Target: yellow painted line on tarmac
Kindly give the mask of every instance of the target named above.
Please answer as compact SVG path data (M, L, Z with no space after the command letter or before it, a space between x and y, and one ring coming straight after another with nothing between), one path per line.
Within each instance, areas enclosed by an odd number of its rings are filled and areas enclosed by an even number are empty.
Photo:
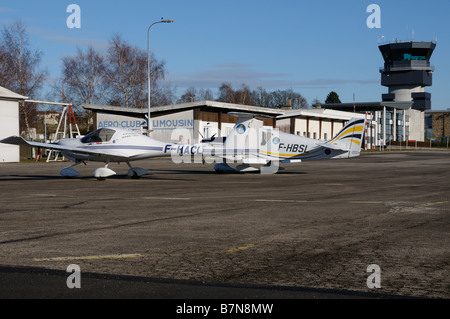
M255 246L255 244L247 244L249 245L233 248L223 251L226 253L231 253L244 250L251 248Z
M154 196L156 197L145 197L142 199L153 200L190 200L191 198L174 197L158 197Z
M221 181L221 183L226 184L261 184L261 182L257 181L259 182L245 181Z
M405 207L401 210L404 211L408 211L416 209L424 208L432 206L444 204L449 202L447 201L441 201L439 202L432 202L421 204L416 205L411 207Z
M81 260L90 260L111 259L117 259L136 258L140 258L145 256L141 254L120 254L118 255L101 255L93 256L65 257L40 258L35 258L32 260L37 261L62 261Z
M448 202L449 201L442 201L440 202L427 203L417 206L420 207L427 207L437 205L444 204Z
M55 197L58 195L54 194L31 194L32 196L47 197Z
M382 204L385 202L381 201L351 201L348 203L357 204Z
M308 202L305 200L297 200L281 199L257 199L254 201L259 202L295 202L293 203L297 202L301 203Z

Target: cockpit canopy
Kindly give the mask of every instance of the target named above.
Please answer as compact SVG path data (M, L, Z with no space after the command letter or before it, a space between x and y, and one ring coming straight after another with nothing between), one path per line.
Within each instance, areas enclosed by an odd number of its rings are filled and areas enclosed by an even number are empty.
M110 141L113 136L116 132L115 130L108 128L102 128L94 131L88 134L81 139L82 144L83 143L99 143L106 142Z

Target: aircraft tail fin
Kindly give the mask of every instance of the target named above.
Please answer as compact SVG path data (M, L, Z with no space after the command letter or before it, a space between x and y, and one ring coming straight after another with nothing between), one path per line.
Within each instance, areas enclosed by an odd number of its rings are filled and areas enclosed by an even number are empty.
M228 113L231 115L238 116L238 119L232 130L226 139L224 144L224 148L228 151L234 150L234 152L243 154L249 150L253 146L257 146L258 130L263 127L263 122L255 118L255 115L246 113L233 112L235 113Z
M258 135L263 125L262 121L256 119L256 115L250 113L234 112L229 112L230 115L238 117L237 121L233 128L227 136L221 148L214 148L215 155L221 157L225 160L241 162L255 162L254 156L258 151Z
M352 118L341 130L334 138L326 142L326 143L323 145L332 149L340 150L348 152L349 157L355 157L360 155L361 148L363 147L363 140L365 131L366 121L365 119L357 118Z

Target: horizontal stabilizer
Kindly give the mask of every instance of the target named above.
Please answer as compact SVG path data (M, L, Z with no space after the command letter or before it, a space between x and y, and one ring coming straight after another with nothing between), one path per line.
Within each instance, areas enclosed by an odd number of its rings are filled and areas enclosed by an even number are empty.
M334 142L336 143L317 143L316 145L320 147L323 147L335 150L345 151L349 151L350 149L346 144L342 144L338 142Z
M70 148L57 144L47 143L33 142L27 141L23 138L19 136L11 136L1 140L0 139L0 143L25 146L39 147L51 149L62 150L71 150Z
M19 136L10 136L0 141L0 143L25 146L37 147L65 152L74 152L83 154L104 155L108 156L111 155L115 155L125 157L129 156L126 154L119 154L117 150L113 152L111 149L105 148L106 149L92 148L92 149L87 146L72 147L58 144L59 143L51 143L31 142L26 140Z
M2 143L16 145L28 146L29 145L27 141L21 137L17 136L11 136L1 140L0 139L0 143Z

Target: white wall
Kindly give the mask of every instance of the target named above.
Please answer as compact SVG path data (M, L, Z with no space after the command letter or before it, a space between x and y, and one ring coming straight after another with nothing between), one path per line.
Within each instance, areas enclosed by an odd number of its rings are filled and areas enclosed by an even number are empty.
M309 135L308 137L307 127L308 127L306 118L296 118L295 123L295 134L302 136L323 140L329 140L341 130L343 126L343 122L341 120L337 120L332 124L331 120L327 119L322 119L322 125L320 129L320 119L316 118L309 118ZM331 129L333 124L333 130ZM324 137L326 133L326 138ZM318 134L321 133L321 136Z
M195 137L194 134L194 114L193 110L189 110L151 118L151 130L152 128L151 137L164 142L178 142L183 143L190 144Z
M14 101L0 101L0 139L2 139L12 135L19 135L19 119L18 102ZM10 145L4 144L0 144L0 163L5 162L20 162L20 151L19 146Z
M424 141L425 132L424 131L424 112L418 110L410 109L406 111L406 115L409 116L409 140Z

